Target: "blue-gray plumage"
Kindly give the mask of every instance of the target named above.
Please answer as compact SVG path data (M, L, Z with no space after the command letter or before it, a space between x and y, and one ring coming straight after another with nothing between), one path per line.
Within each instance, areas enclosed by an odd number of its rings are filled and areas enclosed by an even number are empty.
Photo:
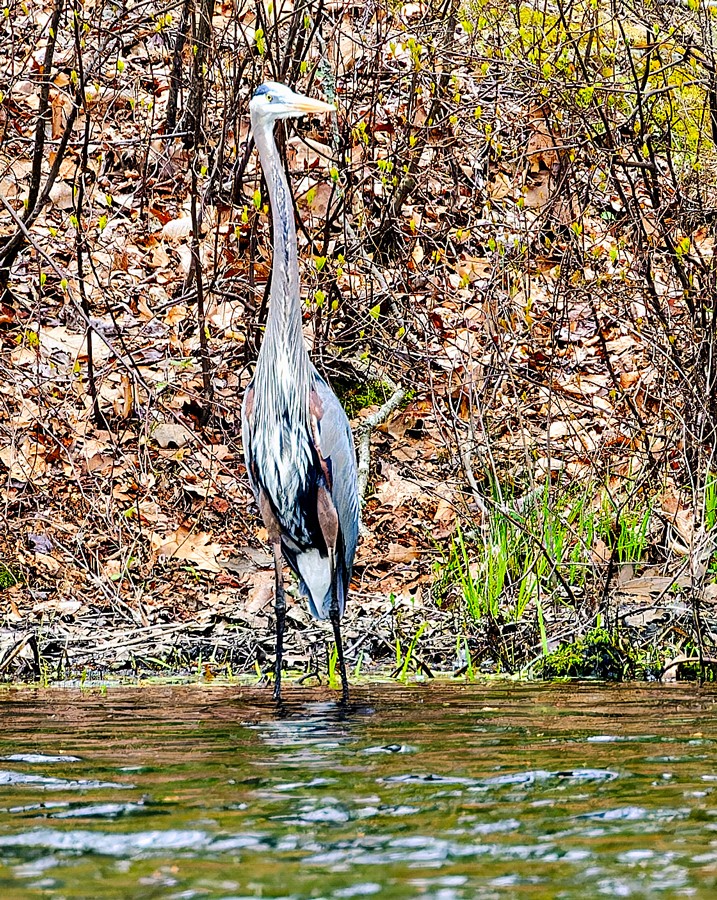
M243 445L249 479L273 547L276 572L277 651L274 696L280 699L285 607L282 572L282 556L298 577L300 590L315 617L331 619L336 640L344 701L348 700L348 686L341 642L339 621L344 610L358 538L359 508L355 452L348 419L336 396L312 364L303 340L297 242L291 197L273 135L275 120L333 110L331 105L299 95L283 85L268 81L256 91L250 103L251 126L270 196L273 220L273 261L268 320L254 375L247 389L242 410Z

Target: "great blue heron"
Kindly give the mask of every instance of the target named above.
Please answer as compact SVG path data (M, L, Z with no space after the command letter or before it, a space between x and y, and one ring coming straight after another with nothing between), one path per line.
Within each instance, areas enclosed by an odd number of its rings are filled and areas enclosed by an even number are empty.
M300 95L280 83L268 82L259 87L249 103L251 126L270 196L273 220L273 261L268 320L254 375L247 389L242 410L243 447L249 479L272 545L275 565L276 657L274 697L280 700L285 610L282 556L298 577L300 593L307 598L310 610L315 618L332 620L344 702L348 701L348 685L340 631L340 618L343 614L358 537L359 511L355 451L348 419L335 394L313 366L303 340L297 243L292 200L273 134L276 120L331 111L335 106Z

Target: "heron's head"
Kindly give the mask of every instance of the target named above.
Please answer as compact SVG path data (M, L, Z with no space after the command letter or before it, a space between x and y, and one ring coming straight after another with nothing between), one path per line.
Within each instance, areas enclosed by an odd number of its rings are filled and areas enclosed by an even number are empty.
M336 110L334 105L296 93L287 86L274 82L265 82L256 90L249 104L251 117L253 121L263 120L272 123L277 120L314 113L324 113Z

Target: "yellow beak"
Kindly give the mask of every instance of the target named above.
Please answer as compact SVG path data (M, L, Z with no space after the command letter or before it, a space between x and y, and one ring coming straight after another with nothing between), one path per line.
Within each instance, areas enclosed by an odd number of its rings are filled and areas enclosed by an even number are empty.
M292 104L298 112L305 114L315 113L315 114L331 112L336 110L335 105L327 103L321 100L310 98L303 95L295 95L292 101Z

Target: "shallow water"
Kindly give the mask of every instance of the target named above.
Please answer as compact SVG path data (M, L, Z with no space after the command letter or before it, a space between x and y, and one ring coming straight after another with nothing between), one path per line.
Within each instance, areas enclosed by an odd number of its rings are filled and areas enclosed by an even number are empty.
M417 898L441 900L633 897L717 898L717 695L694 687L444 685L355 689L351 711L344 715L326 692L287 690L285 714L280 718L265 691L209 686L110 688L106 690L0 688L0 899L43 897L67 900L294 898Z

